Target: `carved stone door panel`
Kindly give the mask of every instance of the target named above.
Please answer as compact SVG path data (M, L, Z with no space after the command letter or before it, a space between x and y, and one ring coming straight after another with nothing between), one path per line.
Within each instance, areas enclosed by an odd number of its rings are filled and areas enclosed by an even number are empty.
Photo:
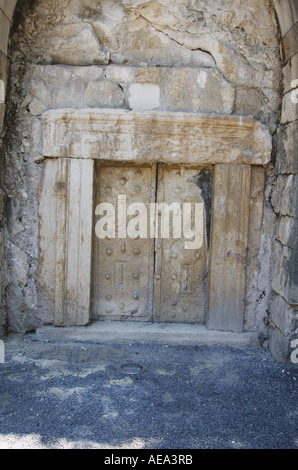
M144 166L115 166L108 164L99 166L96 173L95 206L96 218L95 222L93 296L93 318L135 319L160 321L205 322L206 306L207 246L207 225L205 216L211 203L211 183L208 171L195 168L171 167L162 165ZM135 214L139 204L143 204L146 211L145 227L140 227L136 222ZM196 229L197 236L191 241L192 233L186 232ZM111 224L107 216L111 210ZM125 216L120 214L124 207ZM205 200L201 197L203 189Z
M166 215L163 211L163 205L158 212L159 235L156 239L156 250L154 295L154 320L166 322L204 322L206 313L207 257L207 226L206 215L210 216L210 211L212 187L211 183L212 173L207 170L200 172L197 168L173 167L159 165L157 203L166 203L168 208L172 208L170 219L169 237L164 237L160 229L163 223L162 218ZM195 229L196 235L195 240L189 241L193 234L186 231Z
M95 197L95 211L96 217L95 224L94 251L93 261L94 265L93 276L93 318L106 318L121 319L125 318L147 320L152 320L153 271L154 259L154 240L140 231L149 228L150 203L155 202L156 166L127 166L99 165L96 170ZM115 220L114 233L107 234L107 238L99 238L99 229L97 225L100 219L99 215L103 216L106 212L104 204L110 204L116 209L111 218ZM137 204L144 204L147 215L143 228L137 221L138 214L141 210ZM102 208L100 215L100 204ZM128 236L127 229L130 231Z

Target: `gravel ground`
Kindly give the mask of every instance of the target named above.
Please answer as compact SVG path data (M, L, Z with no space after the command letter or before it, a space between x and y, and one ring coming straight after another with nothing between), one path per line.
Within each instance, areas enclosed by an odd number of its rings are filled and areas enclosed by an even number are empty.
M260 348L242 349L223 347L146 344L108 344L38 341L33 333L23 337L11 336L5 340L5 363L0 365L0 449L93 449L298 449L297 416L297 393L298 371L276 362L268 352ZM144 368L138 374L128 374L121 369L121 365L132 362L140 364Z

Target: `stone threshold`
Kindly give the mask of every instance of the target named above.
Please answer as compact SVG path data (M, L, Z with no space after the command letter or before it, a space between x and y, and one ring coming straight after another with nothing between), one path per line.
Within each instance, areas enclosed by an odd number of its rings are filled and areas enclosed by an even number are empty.
M135 321L122 321L98 320L88 326L68 327L42 326L36 330L36 337L37 341L60 342L121 343L149 343L169 345L192 345L223 346L241 348L255 348L260 346L259 336L257 332L251 332L235 333L227 331L220 331L210 330L201 324L169 323L158 323Z

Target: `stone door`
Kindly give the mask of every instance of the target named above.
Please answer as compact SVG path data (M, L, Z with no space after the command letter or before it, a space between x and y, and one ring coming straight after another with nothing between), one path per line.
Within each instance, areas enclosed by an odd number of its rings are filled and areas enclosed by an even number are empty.
M191 210L191 228L197 230L202 240L194 241L188 244L188 240L185 236L182 223L182 234L175 237L173 231L175 224L175 220L173 215L173 225L169 227L169 237L161 238L160 230L156 242L154 308L154 319L158 321L205 322L206 307L207 246L207 239L206 214L208 219L212 191L211 178L212 172L202 169L179 166L175 167L160 165L158 175L157 200L158 204L165 203L169 206L177 204L177 208L181 208L182 221L186 220L183 208L186 203ZM200 204L198 208L204 208L203 212L199 214L197 228L194 221L196 203ZM160 219L162 215L159 210L158 219L161 226ZM201 196L206 196L205 201Z
M154 240L148 237L142 238L136 232L136 238L128 237L126 231L127 220L118 220L118 197L120 197L120 204L124 203L126 207L123 212L133 203L143 203L147 210L147 221L149 221L149 204L154 202L156 183L156 171L155 166L129 166L97 165L95 189L95 207L99 208L99 204L112 204L115 209L116 224L115 229L115 237L109 236L103 240L94 235L94 249L93 294L92 309L94 318L107 317L117 319L125 317L146 320L152 319L152 289L154 257Z
M205 322L206 307L207 241L205 220L204 201L201 196L202 190L206 191L210 181L202 181L200 169L179 166L157 165L146 166L99 164L96 171L95 196L95 221L93 285L93 297L92 304L93 318L133 319L163 321ZM188 204L190 229L199 228L201 240L190 242L184 236L184 204ZM199 203L199 209L203 218L199 217L200 227L195 227L195 203ZM146 208L146 221L141 228L138 221L142 207L139 204ZM105 224L109 210L114 222ZM126 216L120 214L121 204ZM162 231L167 226L168 233ZM97 224L100 224L101 236Z

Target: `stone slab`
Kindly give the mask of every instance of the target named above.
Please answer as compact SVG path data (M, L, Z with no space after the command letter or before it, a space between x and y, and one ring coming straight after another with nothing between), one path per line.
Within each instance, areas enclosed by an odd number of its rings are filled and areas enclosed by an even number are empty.
M42 326L36 330L36 340L64 342L72 341L77 342L108 343L155 343L173 345L204 345L238 347L259 347L258 333L242 333L222 332L209 330L203 325L198 324L133 322L129 322L102 320L104 321L97 321L86 327L79 327L59 328L51 326Z
M89 323L90 319L91 256L92 223L93 217L93 161L64 159L47 161L43 179L40 199L39 214L40 218L39 239L40 264L39 269L39 292L44 299L48 299L49 307L53 309L55 314L55 324L59 326L78 325L84 325Z
M11 21L13 14L17 1L18 0L0 0L0 8Z
M10 22L9 18L5 15L1 9L0 10L0 51L7 55L8 39L10 28Z
M272 289L286 300L291 305L297 308L298 302L298 286L297 279L298 265L297 246L294 249L281 245L276 239L273 244L272 255L272 271L273 275L272 284Z
M279 128L277 132L277 146L276 169L279 174L285 174L298 173L298 149L297 145L298 125L298 121L295 121Z
M297 21L294 25L287 33L282 39L281 44L282 56L285 63L295 54L298 52L298 44L297 40L298 32L298 23Z
M292 27L295 22L298 21L298 12L297 5L295 0L274 0L274 6L277 14L282 36L284 36Z
M283 77L284 93L286 93L291 90L297 87L298 73L298 53L296 53L288 62L283 68Z
M159 111L126 111L118 109L84 109L78 110L68 109L46 111L42 116L43 130L43 155L49 157L67 157L112 160L112 161L159 162L193 164L215 164L219 163L256 164L264 165L270 161L272 144L269 129L250 117L222 115Z
M247 165L216 165L214 172L211 241L211 250L209 280L209 307L207 324L210 329L225 330L236 332L243 331L246 273L247 251L251 174L251 167Z
M285 94L282 100L282 107L281 124L285 124L298 120L298 103L295 103L295 96L297 95L296 91L292 90Z

